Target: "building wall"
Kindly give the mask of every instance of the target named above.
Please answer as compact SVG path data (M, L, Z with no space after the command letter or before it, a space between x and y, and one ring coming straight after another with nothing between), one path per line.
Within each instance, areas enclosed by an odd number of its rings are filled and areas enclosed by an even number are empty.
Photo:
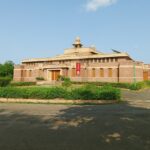
M61 71L61 75L65 76L70 77L72 81L76 81L87 82L87 81L92 82L126 82L143 81L143 64L141 63L134 63L133 61L123 58L105 58L101 59L97 59L79 60L77 61L73 60L59 61L49 62L23 63L25 64L19 66L15 66L14 73L14 81L26 81L24 82L32 81L36 81L36 77L42 77L46 80L52 80L49 78L51 78L48 71L51 70L59 70ZM76 64L77 62L81 64L81 68L80 75L76 75ZM150 65L149 67L149 80L150 78Z

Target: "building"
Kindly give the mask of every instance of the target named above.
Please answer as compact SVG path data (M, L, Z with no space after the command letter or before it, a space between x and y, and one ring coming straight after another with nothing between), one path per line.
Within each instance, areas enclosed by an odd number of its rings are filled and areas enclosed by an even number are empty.
M21 81L25 82L32 81L36 81L36 77L41 77L45 79L45 82L56 81L60 75L68 77L73 81L88 82L94 81L99 82L136 82L150 79L150 65L145 65L143 62L135 61L126 53L119 52L114 50L112 54L107 54L100 52L96 51L95 47L83 47L79 37L77 37L73 46L74 47L64 50L64 54L51 58L31 59L23 60L21 65L16 65L14 69L14 81Z

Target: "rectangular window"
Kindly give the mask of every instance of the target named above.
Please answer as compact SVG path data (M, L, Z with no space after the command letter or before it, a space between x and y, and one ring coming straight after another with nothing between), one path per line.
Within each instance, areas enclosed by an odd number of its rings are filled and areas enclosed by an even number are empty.
M72 68L72 77L75 77L76 75L76 69L74 68Z
M33 76L32 75L32 70L29 70L29 77Z
M94 71L96 71L94 67L92 70L92 77L95 77L96 76L96 72Z
M112 68L109 68L108 71L108 76L111 77L112 77Z
M88 72L87 71L86 67L84 70L84 77L87 77Z
M42 77L43 73L43 70L41 69L39 69L39 77Z
M26 70L23 70L23 77L26 77L27 75Z
M102 68L100 68L100 77L104 77L104 69Z

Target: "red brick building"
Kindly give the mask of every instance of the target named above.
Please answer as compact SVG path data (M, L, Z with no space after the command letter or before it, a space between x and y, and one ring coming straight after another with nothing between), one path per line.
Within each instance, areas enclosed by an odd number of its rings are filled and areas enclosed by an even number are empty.
M36 81L36 77L41 77L45 79L45 81L51 82L57 80L58 76L61 75L67 77L71 77L69 78L73 81L79 81L86 82L84 81L113 82L135 82L146 80L150 80L150 65L145 65L143 62L135 61L126 53L115 51L114 52L110 54L106 54L101 52L95 51L97 50L93 47L83 47L83 46L80 41L80 38L76 38L74 45L73 43L73 48L66 49L64 53L64 54L51 58L31 59L23 60L21 65L16 65L14 69L14 81L25 81L23 82L32 81Z

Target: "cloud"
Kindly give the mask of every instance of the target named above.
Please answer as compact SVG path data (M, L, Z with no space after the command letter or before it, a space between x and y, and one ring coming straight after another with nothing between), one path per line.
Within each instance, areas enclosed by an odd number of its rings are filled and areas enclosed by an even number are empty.
M89 0L86 5L87 12L88 11L96 11L97 10L101 7L106 7L113 4L117 2L117 0Z

